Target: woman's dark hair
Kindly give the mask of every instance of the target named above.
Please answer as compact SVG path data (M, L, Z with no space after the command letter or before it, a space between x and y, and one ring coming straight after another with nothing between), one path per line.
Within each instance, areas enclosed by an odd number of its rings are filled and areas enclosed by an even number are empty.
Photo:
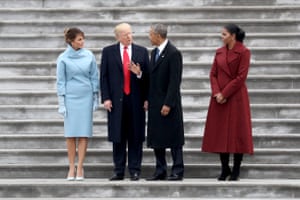
M231 34L235 34L236 36L236 40L240 42L244 42L243 41L246 35L245 34L244 30L240 28L240 27L235 24L228 24L223 27Z
M64 31L65 41L66 43L71 44L71 41L72 43L75 39L77 35L82 35L84 38L84 33L78 28L66 28Z

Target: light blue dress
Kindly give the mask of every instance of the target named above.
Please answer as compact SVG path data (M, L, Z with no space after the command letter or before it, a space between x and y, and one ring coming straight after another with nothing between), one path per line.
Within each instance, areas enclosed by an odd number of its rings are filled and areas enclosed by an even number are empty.
M61 53L57 60L57 94L65 96L65 105L67 113L64 119L64 133L65 137L92 137L93 117L93 93L99 93L99 75L95 57L92 52L86 49L82 49L75 51L69 44L67 48L63 53Z

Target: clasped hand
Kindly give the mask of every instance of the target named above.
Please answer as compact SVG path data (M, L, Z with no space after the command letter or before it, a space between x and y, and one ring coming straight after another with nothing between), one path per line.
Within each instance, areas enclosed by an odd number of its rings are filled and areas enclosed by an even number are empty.
M214 96L217 102L217 103L222 104L226 103L227 99L225 99L223 95L220 93L218 93Z

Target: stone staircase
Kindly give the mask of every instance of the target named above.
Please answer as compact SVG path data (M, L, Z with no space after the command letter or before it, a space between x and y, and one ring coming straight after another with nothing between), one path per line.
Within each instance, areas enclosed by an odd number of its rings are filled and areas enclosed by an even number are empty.
M265 199L300 198L300 102L300 43L298 42L300 34L300 1L294 0L197 0L148 1L124 0L105 1L101 0L71 0L67 1L55 0L2 0L0 11L0 181L0 199L36 199L51 200L79 198L84 199L154 199L170 199L174 198L189 199ZM183 53L184 65L182 88L186 139L184 150L184 158L186 166L185 180L181 182L147 182L143 180L132 182L127 179L120 182L109 182L108 178L112 172L112 158L111 145L106 138L106 114L103 108L94 113L94 136L90 141L86 160L85 171L86 180L82 182L68 182L64 180L68 166L66 149L63 134L63 119L57 112L57 100L55 86L56 57L64 50L63 32L64 28L73 26L80 27L86 34L86 47L94 52L99 63L102 48L114 42L113 27L122 20L131 23L135 32L134 37L135 42L151 48L148 38L149 25L158 21L169 25L169 37ZM201 153L202 138L210 92L208 75L216 48L222 45L220 39L220 31L223 25L229 22L235 22L243 27L247 33L246 44L252 51L251 69L249 73L248 84L251 101L255 155L246 156L242 165L241 182L217 182L216 178L220 170L218 155ZM151 149L145 147L142 172L143 178L151 175L154 169L154 157Z

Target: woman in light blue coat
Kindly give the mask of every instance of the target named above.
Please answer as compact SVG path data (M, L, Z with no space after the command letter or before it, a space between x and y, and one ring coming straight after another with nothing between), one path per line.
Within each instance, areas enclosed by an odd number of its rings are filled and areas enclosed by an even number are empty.
M58 112L64 116L64 135L66 138L68 152L69 166L69 171L67 176L67 180L83 180L84 178L83 164L87 148L88 138L92 137L93 117L93 111L97 110L99 98L98 96L99 88L99 82L98 69L95 58L92 52L83 48L84 44L84 34L79 28L72 28L65 30L65 40L68 45L67 49L62 53L59 56L57 60L57 91L59 103L59 108ZM78 163L77 170L75 166L76 150L76 142L78 139Z

